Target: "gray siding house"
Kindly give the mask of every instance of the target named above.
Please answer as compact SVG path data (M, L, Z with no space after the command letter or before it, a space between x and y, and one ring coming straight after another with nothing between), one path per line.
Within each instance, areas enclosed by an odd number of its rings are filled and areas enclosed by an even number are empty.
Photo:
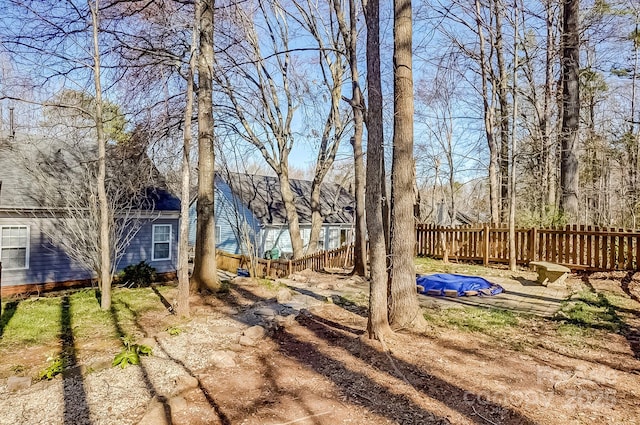
M216 175L215 190L216 245L218 249L235 254L247 253L247 245L244 241L249 240L254 248L255 254L261 257L275 248L283 255L287 256L292 253L292 247L285 210L277 177L232 173ZM321 209L323 217L323 225L320 236L320 249L333 249L352 242L354 221L353 211L355 204L355 198L341 186L334 184L324 184L321 193ZM310 205L311 181L292 179L290 183L294 194L303 243L306 248L310 240L311 220L311 209ZM191 246L195 245L196 202L194 198L190 206L190 229L189 242Z
M52 288L65 284L80 283L95 278L95 274L88 265L78 261L77 257L69 254L69 232L74 228L69 223L73 218L69 212L73 201L70 197L74 187L81 187L84 182L78 180L78 174L73 171L83 166L77 162L77 152L69 153L75 146L62 145L56 142L17 136L10 138L0 138L0 262L2 267L0 278L3 293L12 293L28 291L30 286ZM179 200L160 185L144 188L143 195L136 198L136 204L127 209L127 218L116 215L116 219L130 227L121 246L117 271L129 265L145 261L155 268L158 273L170 273L176 271L178 239ZM48 168L54 170L56 174L37 174ZM151 163L144 153L145 160Z

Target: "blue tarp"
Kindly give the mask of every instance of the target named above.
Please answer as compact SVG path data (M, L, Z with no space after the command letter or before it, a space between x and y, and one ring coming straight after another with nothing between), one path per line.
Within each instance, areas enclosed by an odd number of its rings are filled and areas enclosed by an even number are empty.
M426 294L430 290L432 290L428 295L436 295L433 290L440 291L439 295L444 295L444 290L457 290L459 296L464 296L466 291L478 291L478 295L495 295L504 292L502 287L492 283L481 277L452 274L435 274L431 275L419 275L416 280L417 285L424 289L420 292Z

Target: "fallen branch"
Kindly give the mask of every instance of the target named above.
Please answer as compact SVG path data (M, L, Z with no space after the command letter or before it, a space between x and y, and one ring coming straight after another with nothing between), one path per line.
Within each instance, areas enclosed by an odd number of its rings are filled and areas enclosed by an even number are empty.
M472 405L472 407L474 414L475 414L489 423L493 425L498 425L498 424L485 417L478 412L477 411L475 408L476 407Z

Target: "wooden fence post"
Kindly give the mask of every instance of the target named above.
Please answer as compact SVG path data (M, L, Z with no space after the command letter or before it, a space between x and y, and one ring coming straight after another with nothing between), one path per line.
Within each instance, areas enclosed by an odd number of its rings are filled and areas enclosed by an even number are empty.
M271 262L271 260L269 259L267 259L265 277L268 278L270 274Z
M489 262L489 255L490 247L489 234L490 230L488 225L485 225L483 230L484 234L484 243L483 262L484 266L488 266Z
M289 275L293 274L292 265L292 261L290 260L288 260L288 275Z
M534 227L530 229L529 234L529 250L528 257L530 261L537 261L537 257L538 235L537 229L538 228Z

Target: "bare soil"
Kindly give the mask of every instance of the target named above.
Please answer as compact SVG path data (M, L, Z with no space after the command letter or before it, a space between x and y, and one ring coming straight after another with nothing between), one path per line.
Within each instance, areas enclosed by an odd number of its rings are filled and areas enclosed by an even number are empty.
M313 425L362 424L640 424L640 362L639 358L640 286L633 275L609 273L572 277L573 283L617 295L628 301L624 315L625 327L618 333L599 330L572 339L560 333L557 321L522 316L517 327L488 333L474 332L459 328L433 326L422 335L400 331L383 345L365 338L366 318L357 300L367 293L366 283L344 276L308 272L284 282L289 288L236 278L227 293L219 296L192 297L192 319L180 325L183 332L172 336L165 329L177 320L170 312L147 312L136 319L144 342L154 346L154 355L143 359L142 364L124 369L110 367L115 347L109 342L78 339L76 346L78 367L50 381L39 382L24 390L9 392L4 384L0 388L0 424L304 424ZM50 346L7 354L0 359L0 370L51 351ZM249 344L238 344L242 333L257 323L266 328L266 336ZM344 292L344 297L324 297L325 289ZM294 297L289 301L276 302L289 291Z

